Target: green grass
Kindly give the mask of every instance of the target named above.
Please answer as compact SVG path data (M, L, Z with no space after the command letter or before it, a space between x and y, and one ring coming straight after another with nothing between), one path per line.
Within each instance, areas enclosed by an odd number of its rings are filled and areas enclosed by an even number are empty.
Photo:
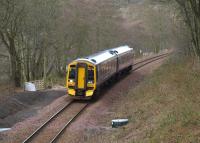
M196 65L192 64L192 60L186 59L176 60L172 59L158 69L153 75L149 77L140 85L135 89L129 92L128 96L122 102L126 103L125 108L123 106L120 110L120 116L125 116L129 115L131 120L134 119L135 122L130 123L126 128L126 130L119 134L124 134L126 137L128 133L131 141L136 142L186 142L184 143L193 142L200 142L200 74L199 69ZM140 132L135 136L135 131ZM126 108L129 111L123 112ZM120 138L123 140L125 138Z
M105 142L109 142L148 143L158 143L162 142L171 143L196 143L200 142L200 73L200 69L197 64L193 64L193 61L187 58L178 59L172 58L163 65L151 75L144 80L140 85L131 90L126 94L122 95L122 99L113 110L115 113L108 118L125 117L129 118L130 123L126 126L110 132L94 137L97 141L101 137Z

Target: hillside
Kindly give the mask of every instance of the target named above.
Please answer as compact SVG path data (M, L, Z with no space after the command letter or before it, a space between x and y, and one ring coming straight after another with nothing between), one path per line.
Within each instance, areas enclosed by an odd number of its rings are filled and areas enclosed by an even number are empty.
M134 90L129 92L121 102L121 106L117 109L118 116L123 117L128 115L131 121L131 123L124 128L120 129L120 133L118 132L115 133L114 138L122 141L126 140L136 142L179 142L183 143L194 142L200 142L200 116L199 112L200 108L200 93L199 95L200 86L199 88L200 83L199 66L194 64L193 65L193 61L186 58L180 60L174 57L165 64L148 78Z
M200 77L199 72L200 68L198 64L194 64L193 61L187 58L181 58L181 59L173 57L169 60L151 75L147 78L140 84L136 87L124 94L123 98L113 106L116 108L111 111L115 114L110 115L112 118L121 117L129 117L130 122L127 126L117 129L108 133L102 133L98 139L101 138L106 142L171 142L169 143L178 142L184 143L193 142L195 143L200 142L200 112L199 114L200 108L200 86Z

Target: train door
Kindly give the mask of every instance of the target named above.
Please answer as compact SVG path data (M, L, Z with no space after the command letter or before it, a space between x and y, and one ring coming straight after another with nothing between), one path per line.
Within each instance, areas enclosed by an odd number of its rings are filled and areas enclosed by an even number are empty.
M86 89L86 82L87 78L86 77L87 65L85 64L78 64L77 69L77 88L80 89Z

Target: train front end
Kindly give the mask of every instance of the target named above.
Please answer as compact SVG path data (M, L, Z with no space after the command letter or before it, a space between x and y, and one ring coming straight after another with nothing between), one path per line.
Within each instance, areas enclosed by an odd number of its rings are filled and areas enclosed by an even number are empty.
M93 95L96 88L96 67L92 63L85 61L74 61L68 65L67 72L66 83L68 95L74 98L75 99L91 99Z

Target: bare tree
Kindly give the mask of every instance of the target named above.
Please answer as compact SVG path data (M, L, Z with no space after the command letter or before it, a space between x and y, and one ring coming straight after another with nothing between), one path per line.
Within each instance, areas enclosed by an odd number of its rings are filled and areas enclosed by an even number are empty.
M0 3L1 7L0 12L0 20L1 24L0 29L0 33L1 39L4 45L5 45L9 52L11 59L12 75L16 86L20 86L21 72L21 64L20 55L18 54L18 50L16 46L16 38L21 31L21 27L23 22L23 18L25 13L25 9L23 3L23 1L13 0L2 0Z
M200 56L200 0L176 0L176 1L179 5L185 17L185 23L187 24L190 31L191 32L192 42L193 45L192 45L194 53L198 56Z

